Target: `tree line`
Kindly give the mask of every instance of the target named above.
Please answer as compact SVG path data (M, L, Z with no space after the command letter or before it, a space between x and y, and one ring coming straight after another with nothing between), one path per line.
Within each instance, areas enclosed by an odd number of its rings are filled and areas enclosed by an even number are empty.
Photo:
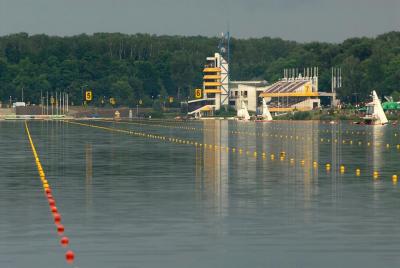
M82 93L87 89L92 89L94 94L94 103L100 103L102 99L115 98L120 105L135 106L141 99L144 105L150 105L155 100L164 100L171 95L177 100L185 100L193 95L193 89L202 86L202 70L206 57L217 51L219 39L199 36L160 36L145 34L128 35L117 33L98 33L91 35L84 34L70 37L64 37L20 33L0 37L0 100L6 104L11 97L13 101L19 100L23 89L25 102L39 103L41 92L69 91L71 101L79 105L82 100ZM337 92L343 101L352 102L365 100L373 89L377 89L380 95L393 95L398 98L400 90L400 32L389 32L373 38L352 38L336 44L320 42L301 43L268 37L260 38L241 39L231 38L231 80L265 80L271 83L281 79L283 68L300 68L319 65L320 75L320 91L330 91L331 67L342 67L343 87Z

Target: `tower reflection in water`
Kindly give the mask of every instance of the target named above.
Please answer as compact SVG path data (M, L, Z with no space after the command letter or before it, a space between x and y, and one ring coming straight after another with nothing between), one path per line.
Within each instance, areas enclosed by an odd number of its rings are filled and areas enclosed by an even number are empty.
M225 148L228 147L229 137L229 128L227 120L204 120L203 125L204 129L213 129L213 131L203 131L203 147L196 147L196 180L197 192L203 194L207 201L211 202L211 206L216 210L214 211L222 216L226 215L228 204L228 188L229 176L228 172L229 158L229 154ZM223 149L213 147L217 144L223 147ZM210 145L212 145L212 149L210 149Z
M256 123L240 123L223 120L205 120L203 124L205 129L214 131L203 131L203 147L196 147L196 180L197 192L208 201L212 201L214 206L221 215L226 214L230 204L229 187L242 187L246 184L256 188L255 196L250 198L264 198L275 188L283 183L288 185L288 190L289 199L296 203L296 205L303 204L305 208L310 207L313 197L318 191L318 168L313 161L319 163L319 140L318 123L312 122L306 122L301 125L297 123L290 124L289 129L281 129L277 131L271 123L262 124ZM254 133L254 135L230 135L231 131L238 129L244 132ZM281 160L279 156L279 152L285 152L285 159ZM261 134L277 134L281 139ZM275 160L270 159L270 153L276 154ZM222 147L211 149L210 145L218 145ZM257 151L257 155L254 155L253 151ZM240 184L233 185L236 181ZM234 154L232 148L236 149ZM229 152L225 149L229 147ZM238 153L241 148L242 153Z

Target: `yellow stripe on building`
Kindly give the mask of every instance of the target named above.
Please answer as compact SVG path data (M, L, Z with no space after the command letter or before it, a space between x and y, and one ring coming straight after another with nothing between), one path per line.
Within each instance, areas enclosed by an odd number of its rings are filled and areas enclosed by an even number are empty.
M220 82L204 82L204 86L220 86L223 84Z
M216 68L204 68L203 72L206 73L210 73L221 72L221 69L219 68L214 67Z
M204 80L217 80L221 79L221 75L205 75L204 78Z
M203 91L207 94L214 93L219 93L223 92L219 89L207 89Z

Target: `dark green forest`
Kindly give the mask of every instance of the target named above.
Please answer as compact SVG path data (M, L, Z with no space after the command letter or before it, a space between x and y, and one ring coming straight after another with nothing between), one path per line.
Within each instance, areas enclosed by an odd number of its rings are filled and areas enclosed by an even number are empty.
M194 88L201 87L203 66L206 57L216 52L219 42L218 38L212 38L197 36L188 37L178 36L159 36L144 34L127 35L116 33L102 33L64 37L20 33L0 37L0 101L8 103L10 95L14 101L20 98L23 89L26 102L39 103L41 92L69 91L71 100L76 104L81 102L83 90L90 88L94 93L94 103L99 103L102 98L116 97L118 104L135 106L140 98L145 104L150 105L152 100L172 96L177 100L183 100L193 93ZM317 42L301 43L274 38L240 39L232 38L231 43L231 80L266 80L272 83L280 78L284 68L298 68L318 66L320 71L320 91L330 91L330 67L343 67L343 88L338 92L341 99L347 102L355 102L353 93L357 93L358 100L366 99L372 89L376 89L381 96L393 94L397 99L400 91L400 32L389 32L373 38L352 38L338 44Z

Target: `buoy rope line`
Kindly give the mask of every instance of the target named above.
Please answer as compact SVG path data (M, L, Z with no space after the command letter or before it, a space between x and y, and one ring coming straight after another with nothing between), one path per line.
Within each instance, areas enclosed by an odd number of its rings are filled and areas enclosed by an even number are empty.
M197 129L191 126L195 124L198 130L203 131L208 131L208 129L205 130L204 127L198 126L201 124L188 121L167 121L165 122L161 120L155 120L136 120L137 124L160 126L167 127L180 128L184 128ZM343 131L333 130L323 129L325 130L316 129L315 132L323 134L337 134L344 135L342 134L353 135L373 135L373 132L364 131L356 130L349 130ZM272 125L279 121L272 121L274 122L269 122L267 126L269 131L271 130L282 131L286 131L286 132L290 131L294 132L297 131L301 131L302 129L290 127L289 128L277 127ZM242 124L234 124L234 126L241 127L239 130L242 133L254 133L248 131L244 128ZM392 132L394 137L400 138L399 132ZM255 126L256 130L265 130L265 127ZM121 120L120 122L130 123L131 121ZM209 128L209 131L213 131L213 128ZM158 122L163 124L154 124ZM111 121L114 119L106 120L107 121ZM174 124L166 124L168 123L176 123ZM289 122L294 122L293 120ZM135 119L132 120L135 121Z
M67 249L69 246L69 238L64 235L65 227L61 223L61 216L56 206L56 202L54 196L52 195L52 191L49 183L47 179L38 154L35 147L33 140L31 136L27 122L25 120L25 127L28 138L35 161L36 165L40 178L44 192L45 196L47 199L49 206L51 212L53 217L57 232L60 237L60 242L61 246ZM75 256L74 252L71 250L66 250L65 256L67 263L71 264L74 262Z
M203 121L197 121L191 120L185 121L179 120L173 119L175 120L161 119L133 119L134 121L141 122L156 123L158 122L167 125L166 123L170 123L176 125L183 125L187 126L190 125L194 125L199 126ZM278 125L283 123L288 124L286 123L295 124L303 124L303 121L283 120L275 120L267 123L267 125L269 130L288 131L298 131L302 129L290 127L286 127L272 126L274 125ZM366 135L373 135L374 133L370 131L361 130L348 130L344 131L324 129L324 130L317 129L316 132L321 133L328 133L326 134L333 133L337 134ZM237 123L237 121L232 121L230 122L235 123L234 126L242 127L241 130L242 132L246 132L245 131L242 124ZM400 138L399 131L397 128L393 128L395 132L392 131L393 135ZM256 129L263 130L265 126L259 126L255 123L250 125L255 127ZM333 126L328 122L320 121L322 125ZM123 122L132 122L124 120L120 120ZM356 127L361 127L360 125Z
M383 147L384 149L388 149L395 148L397 152L400 152L400 143L396 144L384 143L380 143L369 141L354 140L350 139L326 138L318 138L319 142L322 144L328 144L332 145L335 144L352 145L356 145L360 146L365 145L368 147ZM302 142L306 140L311 141L314 139L310 137L307 138L303 136L295 135L288 135L263 133L259 133L238 131L229 131L229 133L240 136L240 135L256 137L256 136L263 137L267 137L277 139L281 139L294 140ZM195 131L199 132L208 131L215 131L215 129L209 128L205 128L201 129L189 127L172 126L159 124L148 124L133 122L124 121L104 120L95 120L101 122L113 122L119 124L139 125L143 126L156 127L170 128L179 129L186 131Z
M289 166L294 167L296 163L300 163L301 167L312 166L314 170L320 168L321 164L314 160L308 161L304 159L299 160L292 157L288 157L285 151L277 153L260 152L256 150L253 151L249 150L244 150L241 148L222 146L217 144L204 144L196 141L172 137L163 136L161 135L148 133L131 130L127 130L116 128L76 122L65 120L62 122L103 130L146 138L177 144L188 145L194 146L196 148L203 148L204 151L208 150L211 151L220 151L224 150L228 153L245 157L257 159L260 158L264 160L269 160L274 161L278 158L282 163L287 162ZM369 172L375 180L379 179L381 173L376 170ZM331 172L332 168L330 163L323 164L327 173ZM344 174L347 168L343 165L337 165L340 173ZM357 177L361 176L361 168L356 168L354 173ZM397 184L398 175L393 173L392 178L393 183Z
M121 121L107 120L95 120L97 121L122 123L136 125L148 126L155 127L172 128L185 130L190 131L201 131L199 132L208 131L215 131L215 128L207 128L203 127L201 128L197 127L180 126L183 124L177 125L159 124L141 123L137 122L127 121L119 120ZM243 130L238 130L236 131L230 131L230 133L235 134L240 134L250 136L278 137L279 136L282 138L283 135L279 133L275 133L269 134L252 132ZM369 142L358 140L346 139L342 139L343 144L359 144L357 145L372 143L370 140ZM345 134L352 135L361 134L359 131L333 132L338 135L341 134ZM321 138L321 142L334 143L338 142L334 139L326 138ZM297 132L301 131L301 129L296 129L279 129L287 131L290 130ZM318 133L329 133L324 130L314 130ZM263 130L267 130L272 132L276 128L270 128L266 129L260 129ZM292 133L288 133L292 135L286 135L287 138L296 136ZM400 149L400 144L395 144L398 148ZM397 133L394 133L394 136L397 137ZM302 137L300 138L303 140L306 138ZM377 144L375 145L379 146L382 144ZM388 148L387 144L384 145ZM309 137L308 140L312 140Z

